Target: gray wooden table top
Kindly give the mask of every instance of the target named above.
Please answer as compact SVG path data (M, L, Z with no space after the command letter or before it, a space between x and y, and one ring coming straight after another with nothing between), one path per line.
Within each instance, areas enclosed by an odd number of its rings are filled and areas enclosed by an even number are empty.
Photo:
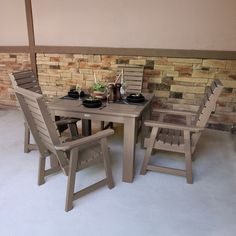
M54 110L58 110L72 112L78 112L83 113L113 116L128 117L139 117L142 111L149 105L152 100L154 96L154 94L150 93L146 93L142 95L144 95L146 99L144 103L130 104L114 103L112 102L108 104L104 103L107 106L103 107L103 106L99 108L87 108L82 105L82 101L80 100L71 100L59 98L56 99L49 104L50 109Z

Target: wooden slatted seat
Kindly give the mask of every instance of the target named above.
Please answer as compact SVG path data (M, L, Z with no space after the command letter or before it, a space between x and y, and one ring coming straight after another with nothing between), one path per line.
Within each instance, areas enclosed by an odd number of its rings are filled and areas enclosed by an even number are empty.
M37 78L32 70L27 70L23 71L15 72L9 75L12 82L13 87L19 87L35 92L39 94L43 94L41 89ZM74 138L78 137L78 132L76 122L81 119L73 118L64 118L56 117L56 123L58 127L60 134L64 131L69 128L70 133L72 138ZM27 153L37 148L35 144L31 144L30 139L30 131L26 124L25 126L24 147L24 152Z
M60 170L68 177L67 184L67 188L65 210L68 211L72 209L74 200L106 184L110 189L114 187L110 162L108 146L107 145L107 137L113 134L113 130L109 129L102 131L90 136L64 143L61 140L55 123L52 119L45 103L42 95L16 86L15 92L22 111L29 127L37 144L40 156L38 179L38 184L40 185L44 183L45 177ZM106 178L103 179L77 192L74 192L76 173L78 171L101 162L104 164ZM47 169L45 167L46 157L51 157L51 168Z
M148 126L152 127L152 129L150 137L145 139L144 146L147 147L144 159L141 170L141 174L145 174L149 170L157 171L165 173L186 176L188 184L193 182L192 171L192 155L196 147L197 143L204 128L209 118L211 113L214 109L218 98L223 88L223 86L219 80L215 79L211 84L206 93L198 109L197 113L185 112L177 111L176 115L181 115L186 116L186 125L181 125L169 123L166 123L162 121L145 121L144 124ZM185 154L185 164L186 166L184 170L162 166L154 165L149 164L150 159L151 155L153 149L169 151L183 153ZM175 112L171 111L154 109L156 113L157 112L168 114L175 114Z

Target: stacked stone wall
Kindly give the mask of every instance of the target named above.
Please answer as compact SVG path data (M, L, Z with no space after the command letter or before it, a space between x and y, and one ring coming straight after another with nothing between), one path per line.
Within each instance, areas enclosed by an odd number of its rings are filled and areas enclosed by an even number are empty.
M219 98L214 113L211 117L211 123L236 123L235 119L236 109L236 60L217 60L209 59L187 58L152 57L134 56L98 55L62 54L46 54L38 53L37 59L38 78L44 94L50 99L66 95L71 86L78 84L85 90L89 90L94 82L94 73L96 76L97 81L104 83L114 82L116 69L120 65L144 65L144 71L143 92L155 92L155 97L154 106L172 109L196 111L204 94L206 88L214 78L220 79L224 86L223 92ZM0 105L15 105L15 100L8 75L12 71L29 68L29 56L26 54L5 54L0 54Z
M9 77L9 73L30 68L30 62L29 55L24 53L0 53L0 107L10 106L15 108L16 104L16 100Z

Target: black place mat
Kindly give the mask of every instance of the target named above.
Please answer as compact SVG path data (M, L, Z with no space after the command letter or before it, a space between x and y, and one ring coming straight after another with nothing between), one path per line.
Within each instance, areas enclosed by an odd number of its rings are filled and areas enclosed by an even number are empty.
M80 98L73 98L67 95L59 98L61 99L74 100L78 100Z
M59 98L61 99L74 100L79 100L80 97L76 98L73 98L67 95ZM82 101L90 96L91 95L86 94L82 97L81 98Z

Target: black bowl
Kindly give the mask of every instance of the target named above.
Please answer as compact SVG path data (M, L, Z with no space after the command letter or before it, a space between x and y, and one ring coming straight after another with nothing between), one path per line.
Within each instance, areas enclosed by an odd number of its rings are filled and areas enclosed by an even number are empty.
M79 98L79 93L76 91L69 91L68 94L69 97L74 98Z
M128 102L137 103L141 103L145 101L145 97L141 94L131 94L127 96L126 99Z
M97 108L102 106L102 101L98 99L86 99L83 101L83 105L88 108Z

